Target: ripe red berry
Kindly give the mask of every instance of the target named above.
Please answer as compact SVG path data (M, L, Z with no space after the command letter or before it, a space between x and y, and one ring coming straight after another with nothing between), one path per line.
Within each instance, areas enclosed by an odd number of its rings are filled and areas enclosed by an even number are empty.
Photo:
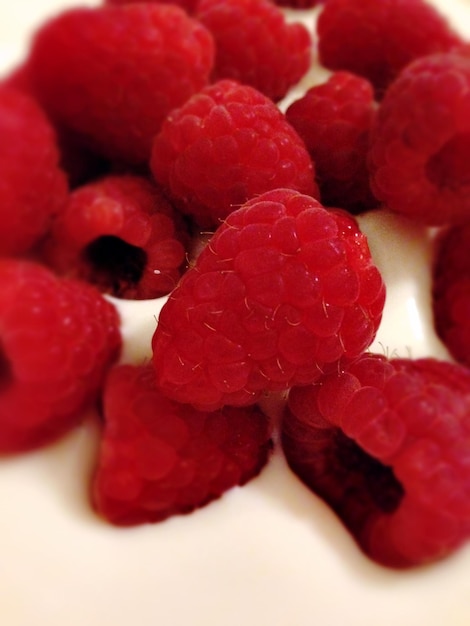
M470 257L469 253L470 245L470 222L445 230L438 240L437 252L433 270L433 306L435 325L438 334L454 358L465 365L470 366Z
M356 213L375 207L378 203L370 190L367 157L369 146L370 132L376 108L371 84L365 79L346 72L333 73L325 82L312 87L304 95L289 106L286 112L286 117L304 141L315 165L322 203L328 206L340 207Z
M111 159L137 163L146 163L149 157L153 138L171 109L182 104L187 98L207 84L213 63L214 46L211 36L202 24L191 18L181 8L166 4L139 3L115 7L75 8L62 13L42 26L35 36L29 60L30 76L34 90L52 117L78 133L95 149Z
M74 426L82 419L85 408L95 401L107 369L118 357L121 345L118 314L113 305L105 300L94 288L84 283L59 279L42 266L24 261L4 259L0 261L0 452L7 453L38 447L50 442Z
M161 521L173 515L189 513L219 497L231 487L244 484L258 474L267 461L271 447L269 421L257 407L240 409L227 407L212 413L205 413L167 399L157 390L152 366L135 367L124 365L113 369L108 377L104 394L104 427L96 473L93 482L93 502L98 513L115 525L125 526Z
M29 251L47 231L54 215L60 210L67 198L67 183L65 175L59 166L60 157L55 132L39 105L30 97L12 88L0 87L0 170L1 174L0 187L0 256L21 254Z
M310 67L312 52L312 43L310 34L302 23L288 23L281 10L268 0L200 0L197 10L197 17L213 35L216 47L213 80L230 79L252 86L276 102L283 98L291 87L297 84Z
M369 159L372 189L375 195L391 209L428 224L442 224L470 219L470 117L468 113L468 92L470 88L470 52L468 48L458 53L437 54L420 59L406 67L388 91L380 106L372 132Z
M95 284L101 292L128 299L149 299L168 294L175 286L183 270L186 259L185 246L188 236L179 218L157 187L144 177L129 175L113 175L85 185L73 191L62 213L56 220L44 247L44 258L59 273Z
M283 424L282 443L289 465L298 476L333 508L366 554L383 565L399 568L410 567L444 557L470 537L470 471L468 463L468 451L470 443L470 371L464 367L431 359L412 360L400 359L388 360L380 355L365 355L340 372L324 376L311 386L291 390Z
M372 83L379 98L401 70L414 59L437 52L447 51L463 42L436 9L424 0L328 0L319 16L317 27L319 41L318 50L321 63L331 70L345 70L365 77Z
M384 287L379 272L372 262L366 240L352 217L344 212L328 212L314 199L292 190L280 189L261 195L230 215L216 232L196 261L195 266L188 270L162 309L153 340L153 358L160 389L176 400L213 410L225 404L244 405L256 402L262 392L286 389L295 384L306 384L316 379L324 369L336 369L339 359L353 359L365 350L373 339L381 317L384 300Z
M287 187L315 196L318 192L314 178L314 166L301 139L274 103L254 88L224 79L206 88L169 116L154 142L151 163L151 168L155 178L184 213L191 215L201 226L212 227L252 197L278 187Z

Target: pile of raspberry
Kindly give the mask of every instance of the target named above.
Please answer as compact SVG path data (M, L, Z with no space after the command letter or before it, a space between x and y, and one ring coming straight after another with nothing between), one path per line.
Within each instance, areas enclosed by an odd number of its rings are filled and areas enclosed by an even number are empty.
M99 414L101 438L89 499L98 516L120 527L159 521L195 510L259 475L277 445L298 477L333 508L365 554L386 567L407 568L445 557L470 536L470 330L470 263L467 253L470 237L470 48L425 0L337 0L274 3L267 0L131 1L109 0L98 7L65 10L38 28L25 61L0 83L0 454L13 454L48 445L79 425L89 407ZM389 358L368 351L380 326L386 289L355 215L387 208L436 231L433 301L436 329L455 360ZM151 300L166 296L145 362L127 363L122 359L118 300ZM330 70L326 79L286 106L282 99L306 76L313 60ZM286 400L279 425L263 413L261 401L271 394ZM311 10L311 29L291 19L277 6Z

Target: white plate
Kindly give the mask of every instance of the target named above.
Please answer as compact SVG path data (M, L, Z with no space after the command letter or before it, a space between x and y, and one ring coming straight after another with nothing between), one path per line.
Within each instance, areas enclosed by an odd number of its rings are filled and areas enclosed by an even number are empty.
M470 545L442 563L405 573L385 570L365 558L331 511L290 473L279 451L259 477L244 488L231 490L220 500L189 516L175 518L161 524L126 530L112 528L94 515L88 503L88 484L96 450L96 432L91 420L51 449L0 461L0 624L7 626L236 626L434 626L467 626L470 622ZM374 347L404 355L446 354L431 331L428 297L430 245L425 232L417 228L410 230L405 221L386 214L361 220L379 265L383 268L389 295L383 325ZM1 10L0 31L0 70L20 61L29 35L41 19L75 3L63 0L17 0ZM121 303L126 344L125 360L138 361L149 349L149 342L160 303ZM463 0L435 0L436 4L452 15L455 24L470 35L470 2ZM394 257L386 252L384 239L397 238Z

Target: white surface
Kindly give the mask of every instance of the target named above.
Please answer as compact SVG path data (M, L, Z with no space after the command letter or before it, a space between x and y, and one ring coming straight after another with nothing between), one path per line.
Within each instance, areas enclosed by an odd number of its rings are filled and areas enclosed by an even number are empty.
M280 454L276 454L260 477L241 489L234 489L217 502L189 516L171 519L165 523L128 530L114 529L95 517L88 504L87 487L96 448L96 433L91 421L51 449L0 461L0 625L5 626L288 626L443 626L467 626L470 622L470 545L443 563L404 574L384 570L364 558L334 515L289 472ZM388 296L383 325L374 346L380 353L407 355L446 354L430 329L429 286L430 243L426 231L404 227L404 220L382 213L361 218L361 224L370 239L371 249L387 280ZM2 11L0 63L5 66L21 59L23 44L34 23L72 1L18 0ZM149 341L161 303L121 303L126 344L125 361L135 361L149 355ZM470 3L463 0L435 2L455 16L457 24L470 32Z

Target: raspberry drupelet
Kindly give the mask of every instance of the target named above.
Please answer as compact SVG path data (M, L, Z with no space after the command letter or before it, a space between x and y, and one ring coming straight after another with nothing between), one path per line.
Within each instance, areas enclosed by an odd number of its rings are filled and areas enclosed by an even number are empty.
M47 263L62 275L78 278L95 284L100 291L120 298L133 299L149 299L168 294L175 286L186 264L186 246L190 237L181 218L172 208L159 189L145 177L132 175L111 175L73 190L61 215L55 220L49 236L44 243L42 254Z
M75 132L88 142L89 146L110 159L135 164L146 164L149 158L153 137L172 108L179 106L208 83L214 60L214 46L212 37L205 27L179 7L167 4L140 3L120 6L84 7L67 10L43 25L35 35L28 60L29 76L34 91L51 117Z
M252 86L276 102L282 99L291 87L298 83L310 67L313 52L311 36L303 24L288 22L280 9L268 0L199 0L196 17L208 28L214 38L216 48L213 80L230 79Z
M67 199L68 187L65 174L59 165L60 157L56 134L42 109L34 99L10 87L0 86L0 170L1 174L0 187L0 256L20 255L28 253L45 234L49 228L53 218L62 208Z
M83 419L84 411L96 400L108 368L119 356L121 347L120 322L116 309L93 286L76 281L59 279L43 266L23 260L0 259L0 453L9 453L35 448L49 443L75 426Z
M367 243L353 218L344 211L329 212L314 199L292 190L280 189L259 196L228 216L175 289L162 309L153 339L153 357L159 388L171 398L210 411L225 405L247 405L256 402L263 392L284 390L295 384L308 384L317 378L323 370L336 369L339 361L348 361L362 353L373 340L382 314L385 292L381 276L371 259Z
M275 104L256 89L230 80L222 80L206 88L191 98L180 108L173 111L164 123L154 142L150 167L155 178L176 205L185 213L190 215L200 226L208 228L216 226L232 211L254 196L279 187L288 187L312 196L318 196L314 166L302 140Z
M366 554L379 563L388 567L405 568L427 563L445 557L470 537L470 471L468 461L470 441L470 372L467 368L447 362L430 359L388 359L378 355L366 354L340 372L324 376L311 386L291 389L282 428L282 443L289 465L302 481L332 507Z
M192 407L174 402L162 395L155 386L155 376L151 365L141 366L122 365L112 369L106 382L104 393L104 428L92 489L93 504L98 513L114 525L123 526L158 522L176 514L186 514L209 503L236 485L243 485L259 473L268 460L271 448L269 419L256 407L239 408L227 407L211 413L196 411Z
M337 206L358 213L377 206L378 202L374 197L370 189L367 161L371 127L375 116L376 108L372 86L366 79L347 72L338 72L332 74L325 82L310 88L304 95L289 106L286 112L286 117L304 141L315 165L317 182L319 186L322 203L328 206Z
M463 43L461 38L452 30L444 17L432 6L424 0L328 0L319 16L317 30L319 40L318 49L320 61L327 68L333 70L345 70L365 77L373 84L377 98L381 99L386 89L404 67L417 58L438 52L448 51L454 47Z
M371 145L368 159L371 176L371 186L375 196L393 210L430 225L440 225L468 220L470 216L470 135L469 97L470 89L470 47L464 47L459 52L431 55L417 60L405 68L389 89L379 108L371 133Z

